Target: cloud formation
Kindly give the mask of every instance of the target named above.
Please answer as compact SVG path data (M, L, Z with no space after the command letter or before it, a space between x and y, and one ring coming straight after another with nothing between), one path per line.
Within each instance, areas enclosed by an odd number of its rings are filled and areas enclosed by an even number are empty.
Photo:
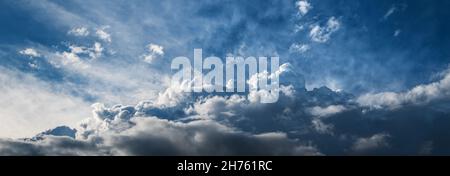
M67 33L71 35L84 37L88 36L90 34L89 30L85 27L77 27L72 29Z
M378 1L348 4L331 1L254 1L202 2L140 1L128 3L94 1L52 2L18 1L0 3L0 8L10 17L28 17L33 20L11 20L0 17L4 24L2 36L4 43L0 43L1 68L1 113L0 133L6 137L31 137L24 139L0 139L0 154L5 155L303 155L387 154L402 155L427 154L449 154L449 125L448 76L431 83L424 83L428 76L448 64L447 41L435 29L445 30L447 17L436 16L448 12L441 3L424 5L414 1L408 2L415 9L427 10L404 12L416 17L412 20L396 21L401 5L386 6ZM195 47L203 48L207 55L279 56L283 64L280 68L280 99L274 104L262 104L257 100L266 95L264 91L252 91L247 94L224 94L186 93L182 91L190 84L169 85L167 58L190 54ZM14 26L33 26L34 33ZM272 75L258 75L247 83L254 85L259 76ZM93 114L88 114L92 103ZM427 13L430 9L440 13ZM89 116L79 124L75 123ZM385 15L388 20L380 20ZM143 60L152 64L142 64Z
M31 48L27 48L18 52L20 53L20 54L32 57L39 57L41 56L35 49Z
M373 94L366 94L358 98L357 102L363 106L375 108L397 108L406 105L410 105L425 104L435 100L449 99L450 95L450 71L447 70L443 73L443 77L438 81L426 84L419 85L405 92L396 93L394 92L384 92Z
M89 115L89 105L80 98L68 95L64 92L54 92L53 90L58 88L52 85L38 79L32 75L19 72L16 70L10 70L6 68L0 67L2 71L0 73L0 92L2 92L2 96L0 96L0 111L2 123L0 123L0 137L19 138L29 137L34 135L43 130L53 128L60 125L75 125L81 120Z
M362 152L370 150L375 150L384 147L389 147L387 140L390 136L387 134L379 133L381 134L376 134L370 137L366 138L360 138L356 140L353 146L353 150L356 152Z
M164 47L156 44L150 43L151 44L147 45L148 54L143 55L143 57L144 61L151 64L154 63L158 59L164 55Z
M102 27L96 30L96 34L98 38L106 42L110 43L112 41L111 37L111 33L110 35L106 30L110 27L109 26L106 26Z
M338 19L335 18L337 17L330 17L324 26L321 26L317 24L312 26L310 31L309 34L310 37L312 41L322 43L324 43L328 41L333 33L339 30L341 24Z

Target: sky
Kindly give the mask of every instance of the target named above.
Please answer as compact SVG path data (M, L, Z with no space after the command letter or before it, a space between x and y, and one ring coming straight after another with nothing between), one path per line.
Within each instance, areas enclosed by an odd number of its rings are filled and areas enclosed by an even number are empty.
M122 1L118 0L2 0L0 7L0 155L249 155L431 155L450 154L449 108L450 90L450 21L450 2L443 0L428 1L422 0L304 0L266 1L208 0L192 1L170 0L165 1L149 0ZM228 56L276 56L280 58L280 72L281 94L278 103L262 104L257 101L263 95L257 91L247 95L193 94L182 92L180 85L170 85L172 59L178 56L193 57L194 48L203 48L203 55L224 58Z

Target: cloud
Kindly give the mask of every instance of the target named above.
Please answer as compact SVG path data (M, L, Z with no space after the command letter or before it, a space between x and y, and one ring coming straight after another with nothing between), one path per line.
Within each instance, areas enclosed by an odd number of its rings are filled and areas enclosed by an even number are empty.
M156 44L150 43L152 44L147 45L148 53L148 54L143 55L144 61L151 64L152 63L153 63L160 57L164 55L164 47Z
M382 148L387 147L389 146L389 142L388 144L387 140L390 136L389 134L379 133L381 134L376 134L370 137L366 138L361 138L357 139L355 143L354 142L353 147L352 149L356 152L362 152L379 149Z
M443 77L441 80L427 84L419 85L405 92L396 93L394 92L384 92L373 94L372 93L361 95L363 96L358 97L357 102L362 106L374 108L398 108L402 106L414 104L425 104L435 100L448 99L450 95L450 71L448 70L443 73Z
M308 1L304 0L300 0L296 2L296 5L301 15L306 15L310 10L311 8L312 10L312 6Z
M0 139L0 155L5 156L36 156L40 155L53 156L62 156L73 155L77 156L90 155L106 155L101 150L91 143L86 143L88 142L73 139L68 137L63 137L47 136L44 140L34 141L30 141L6 139Z
M29 74L25 74L18 71L8 69L2 67L0 74L0 90L1 94L0 99L0 111L2 123L0 123L0 137L8 137L12 138L27 137L34 135L41 131L61 125L74 125L89 115L89 104L84 102L81 98L74 97L63 92L65 91L55 92L54 90L58 88L48 83L44 82Z
M394 31L394 35L392 36L397 37L400 35L401 31L402 30L398 29Z
M389 17L397 11L397 8L394 6L392 6L385 14L383 17L384 20L388 19Z
M112 42L111 35L106 31L109 27L110 26L106 26L102 27L96 30L96 34L98 38L106 42L110 43Z
M73 28L69 31L68 32L69 35L79 36L84 37L89 35L90 34L89 30L85 27L75 27L77 28Z
M338 15L362 25L364 31L383 31L366 22L375 21L365 16L354 16L354 7L347 4L330 4L333 8L321 3L313 8L329 8L310 18L306 18L312 7L309 1L297 1L295 5L288 1L273 1L269 3L233 2L227 4L209 3L193 6L189 0L174 4L163 1L155 3L137 2L130 5L95 1L84 2L58 3L47 1L37 3L31 1L22 8L35 12L30 15L35 21L48 22L44 28L64 29L61 34L67 34L67 29L76 26L100 26L96 23L109 24L111 28L85 28L94 38L86 45L87 40L63 41L70 46L57 46L39 47L39 53L44 58L33 60L48 61L53 68L44 74L54 75L62 71L62 76L50 84L36 78L40 88L34 88L34 81L21 82L22 76L14 76L18 81L6 81L9 91L17 89L16 101L25 103L12 109L8 103L1 113L22 118L21 112L43 120L20 126L12 123L11 127L21 126L30 135L50 127L39 124L46 122L50 126L68 125L77 128L76 134L66 128L52 129L38 135L40 139L14 140L1 140L1 154L63 155L167 155L240 154L272 154L276 155L323 154L337 155L387 152L389 154L448 154L448 124L449 104L442 93L419 93L435 91L426 85L414 94L424 94L426 98L411 98L412 90L398 93L388 92L379 97L362 98L345 93L348 84L364 91L369 87L375 89L374 77L386 71L370 59L381 59L383 47L374 58L372 48L360 43L382 42L366 37L348 37L344 40L323 45L305 42L291 43L304 39L325 44L342 25L340 19L329 15ZM279 102L271 104L261 104L257 101L265 92L254 91L246 95L218 94L192 94L183 92L183 85L172 86L165 83L167 76L164 69L149 69L148 64L142 64L143 58L158 66L162 56L169 58L175 55L183 55L192 51L192 46L205 46L205 52L220 55L228 53L244 55L276 55L304 68L281 67L287 70L282 76ZM84 118L90 102L103 102L93 105L93 116L77 126L66 118ZM296 26L296 31L310 29L307 37L292 32L293 22L303 22ZM315 59L299 60L289 54L305 53ZM123 17L122 11L113 11L124 8L133 11L132 20ZM318 81L311 84L318 88L305 90L305 78L298 72L303 72L308 81ZM148 45L146 53L141 51L149 39L158 44ZM389 82L389 74L382 74L379 79ZM23 107L36 107L37 102L44 102L42 107L29 109ZM48 109L66 107L56 113ZM348 36L355 34L350 24ZM60 134L77 138L53 137ZM58 123L50 123L48 119L58 119ZM88 67L77 67L77 63L82 63ZM27 98L29 88L34 95ZM46 93L50 94L50 98L40 97ZM388 84L376 84L388 89ZM408 69L395 67L398 72ZM178 24L185 24L185 28L178 28ZM356 55L363 59L351 59ZM345 82L341 79L346 78L352 81ZM26 70L34 74L37 70ZM391 35L393 29L386 29ZM80 12L81 16L71 12ZM92 41L99 38L101 42ZM370 110L366 107L377 107ZM109 54L117 51L117 55ZM7 79L10 73L5 73Z
M309 45L305 44L299 44L295 43L291 45L289 49L289 51L293 53L296 52L300 53L304 53L311 49L311 47Z
M407 4L393 4L386 12L383 17L383 21L384 20L390 19L388 18L390 17L399 11L403 11L408 7Z
M199 120L185 123L151 117L132 117L129 119L123 119L123 113L131 113L129 108L124 108L120 112L103 109L102 113L95 115L85 123L81 124L77 139L65 137L44 136L39 140L35 141L9 140L0 140L0 155L320 155L316 148L307 144L303 144L299 141L290 139L283 133L271 133L251 134L231 128L210 120ZM95 112L100 112L98 108Z
M313 117L312 122L311 120L312 126L318 133L325 134L333 134L333 131L334 127L332 124L328 124L323 121L323 119L325 119L336 114L346 111L347 109L345 106L341 105L329 105L331 106L323 107L317 106L310 108L307 109L307 113L308 111Z
M444 145L443 140L427 138L428 134L437 134L446 123L438 118L447 116L434 108L414 108L424 112L411 112L410 107L404 107L397 110L382 109L364 112L364 108L352 103L352 97L342 92L335 92L325 87L308 91L301 87L289 85L292 92L288 94L282 93L278 102L273 104L263 104L253 101L243 95L217 95L213 96L188 94L181 91L180 87L175 86L164 91L158 96L165 97L141 102L134 106L124 105L106 106L102 104L93 104L93 116L82 121L76 128L75 139L60 136L56 138L51 135L73 136L73 130L66 128L51 130L41 134L34 140L1 140L0 145L0 155L20 155L24 154L43 155L297 155L346 154L411 154L426 151L430 154L440 151L439 147ZM422 115L431 113L434 119L425 119ZM426 121L437 122L427 125ZM434 148L428 147L431 141ZM416 138L405 137L412 135ZM423 130L418 132L417 127ZM398 130L400 125L402 130Z
M311 116L312 115L318 117L328 117L328 116L336 114L346 110L346 109L344 106L340 105L331 105L324 108L317 106L310 109Z
M71 67L80 70L85 70L91 67L92 66L88 63L91 61L99 58L103 55L104 49L101 43L97 42L95 42L92 47L91 47L72 45L69 46L69 51L57 52L56 51L55 57L56 55L56 59L51 56L50 57L52 63L56 65L54 66L60 67L61 65Z
M96 42L95 42L93 47L89 49L92 50L89 52L89 56L93 59L96 59L102 56L102 53L104 49L101 44L102 43Z
M138 118L133 121L137 125L118 134L111 135L105 138L106 143L117 147L116 153L122 155L316 155L320 154L314 147L303 145L301 143L288 139L286 135L282 133L266 133L254 135L236 131L213 121L195 121L187 123L179 123L153 118Z
M31 48L27 48L18 52L20 53L20 54L32 57L39 57L41 56L35 49Z
M339 30L339 29L341 25L340 21L334 17L330 17L332 18L329 18L325 26L315 25L313 25L310 31L309 35L312 41L320 43L324 43L328 41L333 33Z

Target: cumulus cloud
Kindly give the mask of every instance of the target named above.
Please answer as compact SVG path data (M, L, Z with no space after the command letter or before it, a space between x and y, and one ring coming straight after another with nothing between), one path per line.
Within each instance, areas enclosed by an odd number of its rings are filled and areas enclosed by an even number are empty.
M315 155L319 154L315 148L310 146L302 145L298 142L288 139L284 133L268 133L252 135L234 130L213 121L195 121L186 123L174 122L151 117L149 118L139 118L132 120L137 125L118 134L107 134L105 138L105 143L116 147L114 153L121 155L262 155Z
M328 41L333 33L334 33L339 30L339 29L341 25L340 21L334 17L332 17L328 19L327 23L323 26L317 24L312 26L310 31L309 35L312 41L320 43L324 43Z
M263 104L253 101L244 95L199 95L183 92L181 86L170 87L153 100L144 101L134 106L124 105L107 106L98 103L93 105L92 116L84 120L76 127L76 131L68 128L59 128L41 133L34 138L23 140L0 140L0 155L167 155L310 155L333 154L367 154L381 152L392 154L404 151L407 155L425 151L432 155L442 145L442 141L425 137L418 137L410 140L403 135L415 135L416 127L429 128L422 123L429 120L421 118L423 113L427 114L431 111L421 108L426 112L399 116L397 111L383 110L363 112L365 110L352 102L352 96L323 87L308 91L303 86L281 85L289 88L289 93L282 93L278 102L271 104ZM397 125L401 126L407 132L399 132ZM440 126L432 125L434 130L440 130ZM436 133L427 129L426 133ZM433 148L428 147L431 140ZM279 70L291 70L283 67Z
M304 0L301 0L296 2L296 6L298 9L301 15L306 15L310 10L311 8L312 10L312 6L308 1Z
M248 133L237 130L211 120L197 120L189 122L180 122L158 118L153 116L141 116L141 112L145 110L128 106L117 106L110 109L103 106L97 106L94 111L94 116L81 124L78 130L76 139L65 137L41 136L41 139L35 141L25 140L4 140L0 141L0 154L3 155L321 155L315 147L287 137L285 133L280 132L255 134Z
M76 27L74 28L73 28L69 31L68 32L69 35L79 36L84 37L89 35L90 34L89 30L85 27Z
M41 56L35 49L31 48L27 48L18 52L20 53L20 54L32 57L39 57Z
M80 16L66 10L64 3L42 2L30 4L40 10L49 9L49 15L35 15L42 21L50 21L58 26L73 27L73 24L97 25L92 23L112 24L113 28L85 29L75 27L70 35L91 35L102 39L95 43L70 45L67 50L60 51L61 47L56 47L58 57L49 57L50 63L66 68L82 63L89 65L89 69L64 70L67 76L77 75L76 79L88 85L82 86L71 82L63 88L53 88L48 85L34 87L35 81L26 81L18 84L14 81L4 81L6 97L2 93L3 102L1 115L7 114L6 123L13 117L34 117L39 114L39 121L26 121L34 124L1 123L6 134L8 128L23 127L20 131L28 131L25 135L63 124L76 127L76 131L66 128L51 129L27 140L0 140L0 155L186 155L246 154L255 155L263 154L284 155L323 154L337 155L387 150L392 154L448 154L449 138L448 127L449 101L445 102L445 81L424 85L417 89L400 93L388 92L357 97L345 93L341 82L330 80L314 84L316 88L306 90L304 77L288 65L283 65L279 101L271 104L262 104L257 100L266 93L254 90L248 94L190 94L182 91L189 83L173 86L163 90L159 83L161 75L141 66L140 62L133 63L122 57L99 59L109 49L119 50L121 56L134 59L144 38L163 38L166 46L148 45L145 60L155 64L165 54L170 55L175 53L166 53L164 49L177 47L177 53L187 53L192 45L208 46L208 51L218 55L236 50L243 55L255 53L284 54L286 48L278 50L279 46L287 46L300 37L288 35L283 39L291 23L293 14L304 16L311 12L312 7L308 0L300 0L293 6L292 2L274 1L271 6L263 5L254 7L255 3L228 3L235 15L230 19L226 14L231 11L215 11L215 3L206 6L193 6L188 1L169 5L165 4L149 7L137 5L126 6L136 12L142 11L155 13L139 13L133 21L110 17L111 8L102 5L97 1L76 3L89 14L96 14L95 18L84 15ZM328 12L310 19L302 18L303 23L296 26L296 32L309 29L307 36L313 42L326 43L341 26L341 21L334 17L322 19ZM93 105L93 115L77 126L72 124L71 118L89 116L81 114L90 110L80 109L90 106L78 98L60 92L75 86L89 94L88 99L111 104L120 103L124 104L111 106L98 103ZM173 20L166 20L174 8L181 10L176 21L192 20L184 30L176 30L174 36ZM303 53L311 50L309 43L291 44L290 53ZM111 42L111 31L118 35L114 37L124 48L104 44ZM143 31L142 24L153 30L148 34ZM397 10L385 9L391 18ZM263 73L248 83L253 84L260 76L271 76ZM93 6L106 7L94 9L96 13L90 13ZM155 98L150 92L160 92ZM367 107L378 107L368 112ZM47 56L41 47L39 53ZM143 99L150 99L139 103L134 102ZM9 79L9 72L2 79ZM21 76L16 76L17 80L23 81ZM329 13L342 11L338 8ZM57 123L47 119L58 119ZM273 44L273 38L280 40ZM260 33L269 34L255 37ZM198 24L203 24L202 28L198 28ZM151 83L158 84L152 88Z

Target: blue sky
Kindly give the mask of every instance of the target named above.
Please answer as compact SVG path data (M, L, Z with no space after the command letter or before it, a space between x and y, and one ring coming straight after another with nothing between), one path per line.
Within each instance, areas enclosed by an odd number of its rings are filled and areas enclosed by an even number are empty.
M165 61L179 55L188 55L192 53L192 48L202 48L212 55L224 56L229 53L238 53L241 47L244 55L260 55L276 53L286 62L295 63L296 68L306 77L309 88L325 85L355 93L374 92L390 90L401 91L418 84L432 81L432 75L445 69L449 60L447 31L449 27L446 22L448 1L439 1L431 3L423 1L379 1L375 2L327 1L310 2L312 7L306 15L300 15L294 1L261 3L232 1L182 2L171 1L165 2L137 1L130 3L116 2L50 1L38 2L16 1L3 1L1 20L4 25L1 30L3 58L20 58L15 51L29 47L42 47L53 52L64 51L69 44L87 45L92 44L97 39L90 37L83 38L67 35L72 28L85 27L93 30L107 26L113 41L103 46L116 54L106 55L100 62L111 65L120 64L137 64L140 55L145 52L145 46L150 43L157 43L165 48ZM326 43L312 42L309 33L312 26L325 24L333 16L341 25ZM66 73L57 73L61 70L49 68L34 71L43 78L47 76L50 81L67 77ZM24 67L20 61L9 61L15 59L3 59L8 61L2 63L5 67L19 68L27 73L31 70ZM291 44L306 45L309 49L306 53L289 52Z
M0 137L13 138L33 136L39 132L61 125L76 126L84 119L92 116L92 103L103 103L107 107L119 104L133 106L147 100L160 107L182 106L171 100L178 95L170 93L169 79L171 75L170 62L176 56L187 56L192 58L194 48L202 48L205 56L216 56L223 58L228 55L255 56L279 56L282 63L289 63L299 79L286 79L288 83L295 85L300 82L300 87L294 87L299 93L303 87L311 92L293 96L299 98L314 96L319 111L339 112L351 106L362 106L355 109L366 112L364 106L391 110L412 102L430 102L447 96L445 76L450 62L450 44L449 1L401 0L379 0L375 1L335 0L238 1L232 0L179 1L175 0L162 1L144 0L127 1L43 0L5 0L0 2L0 78L2 94L0 116ZM248 132L270 132L282 129L252 124L238 124L216 120L220 123L239 127ZM315 109L300 103L282 102L272 107L285 113L289 109ZM157 111L175 119L192 118L190 114L177 115L178 110L162 108ZM320 98L314 90L323 86L331 89L315 91L331 91L333 102ZM393 134L380 130L361 139L384 139ZM180 109L185 112L192 106L205 104L209 100L200 100ZM425 90L417 99L412 95L423 90L421 84ZM437 108L439 112L443 111L445 116L448 111ZM435 84L438 88L429 91ZM105 111L114 111L112 107ZM167 94L171 99L164 99ZM316 125L318 121L309 122Z

